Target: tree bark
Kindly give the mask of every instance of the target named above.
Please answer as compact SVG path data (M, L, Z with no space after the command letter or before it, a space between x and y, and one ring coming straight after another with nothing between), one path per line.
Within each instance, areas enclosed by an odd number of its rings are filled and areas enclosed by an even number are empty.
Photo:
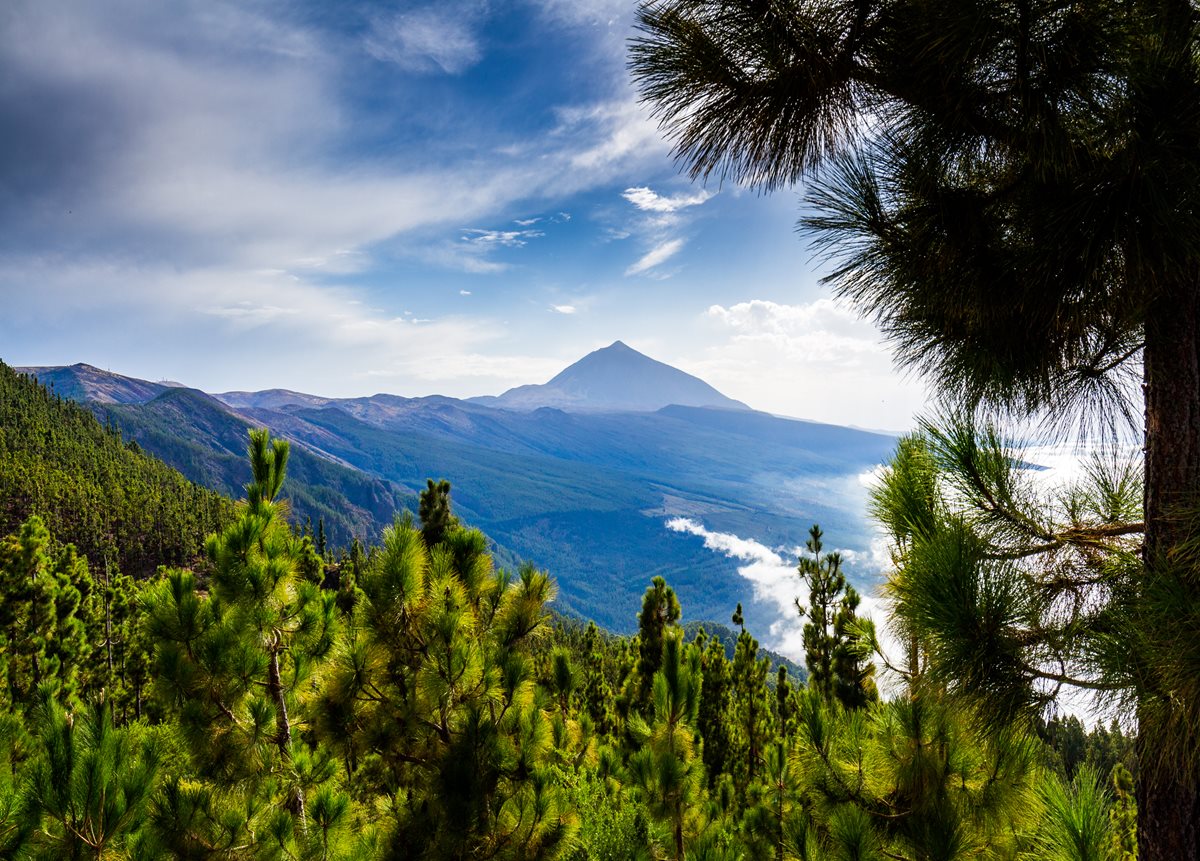
M1174 288L1162 292L1152 303L1147 316L1144 358L1145 428L1145 587L1152 588L1156 578L1171 578L1188 586L1189 598L1200 600L1195 573L1178 570L1188 562L1173 553L1189 536L1190 526L1182 515L1200 504L1200 277ZM1200 797L1196 772L1197 739L1185 719L1172 721L1173 691L1151 671L1140 692L1138 750L1140 769L1137 790L1139 860L1144 861L1198 861L1200 857ZM1150 636L1178 636L1180 631L1150 632Z
M275 706L277 722L277 734L276 743L287 762L291 761L291 729L281 677L278 646L278 635L276 635L276 642L271 650L268 668L267 690ZM292 801L294 812L299 816L302 833L307 833L307 826L305 802L302 791L297 786Z

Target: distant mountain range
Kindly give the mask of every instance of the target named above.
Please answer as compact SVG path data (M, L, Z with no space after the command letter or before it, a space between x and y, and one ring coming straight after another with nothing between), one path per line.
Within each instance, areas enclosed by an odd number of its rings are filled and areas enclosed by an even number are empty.
M428 477L450 479L455 508L464 520L483 529L496 544L501 562L529 559L554 574L560 586L559 607L621 632L634 628L641 595L654 575L664 575L679 593L686 619L726 621L737 601L746 605L747 623L762 631L779 615L777 603L755 597L736 560L707 548L699 537L665 529L666 519L683 516L700 522L708 529L793 552L814 522L822 524L829 546L865 550L869 542L858 475L886 459L896 440L887 435L766 415L726 397L704 382L618 343L587 355L542 386L522 386L493 398L403 397L385 394L359 398L328 398L280 389L207 395L194 389L128 378L86 365L24 369L62 395L88 404L97 415L192 479L236 496L247 477L243 460L248 426L264 425L295 443L288 487L298 519L324 517L332 539L344 543L351 534L372 539L399 508L414 508L415 494Z

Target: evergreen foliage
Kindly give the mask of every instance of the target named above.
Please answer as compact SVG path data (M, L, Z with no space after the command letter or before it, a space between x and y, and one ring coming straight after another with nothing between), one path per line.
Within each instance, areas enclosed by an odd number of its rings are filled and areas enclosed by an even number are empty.
M810 685L828 700L836 697L846 708L858 708L877 698L873 665L868 658L870 647L858 629L856 611L861 599L842 573L840 553L832 552L822 556L822 531L814 524L805 547L813 557L801 557L798 566L800 577L808 589L809 601L807 606L796 599L797 612L809 620L804 626L803 634Z
M994 721L1025 719L1064 686L1123 693L1139 729L1139 843L1145 861L1200 859L1200 661L1190 638L1198 599L1196 511L1200 509L1200 238L1200 10L1192 0L969 2L958 0L822 0L805 4L751 0L668 0L643 4L631 62L635 78L694 177L718 175L767 189L807 180L813 212L803 222L834 262L833 289L881 325L902 364L925 373L967 415L979 411L1110 433L1144 421L1143 489L1114 472L1077 506L1067 499L1051 519L984 433L954 419L936 444L967 504L927 535L929 508L911 522L888 524L900 539L913 532L920 539L905 552L905 584L898 608L910 642L910 666L990 702ZM924 484L896 494L920 502ZM1129 397L1140 381L1141 404Z
M353 547L338 561L321 559L309 533L292 531L281 500L290 448L261 431L250 439L251 478L234 520L207 540L204 566L141 583L109 569L96 580L74 550L57 545L36 518L0 543L0 611L4 612L8 691L0 713L0 853L18 859L81 858L111 861L341 859L715 859L976 859L1132 857L1135 812L1128 742L1118 726L1085 732L1071 719L1053 719L1033 731L1014 724L989 732L967 700L910 674L900 697L847 706L815 685L797 689L784 667L776 675L749 630L740 629L731 661L719 637L684 638L679 600L660 577L647 588L638 638L619 637L550 614L555 585L546 573L526 564L516 571L496 570L483 535L452 520L433 547L410 515L399 516L376 547ZM636 700L651 667L648 697ZM18 628L44 634L13 640Z
M643 708L648 704L652 693L654 677L662 665L664 643L673 633L681 614L681 607L673 589L668 586L662 577L656 575L643 597L642 608L638 618L638 687L636 699L639 706Z
M204 537L230 521L233 504L222 496L188 482L178 472L125 444L114 427L101 425L87 409L57 396L0 362L0 534L11 533L35 514L59 543L73 544L95 572L109 565L138 578L152 574L158 566L191 563L202 555Z
M146 734L143 727L115 728L107 705L99 700L69 715L57 701L54 687L44 686L34 715L38 725L38 753L29 767L24 795L28 834L23 856L30 859L99 859L115 857L136 857L137 834L145 828L150 799L155 790L160 756L153 737Z
M451 512L450 497L450 482L444 479L436 482L432 479L427 479L427 488L420 493L418 512L422 530L422 536L427 546L431 548L441 543L446 534L458 525L457 520Z

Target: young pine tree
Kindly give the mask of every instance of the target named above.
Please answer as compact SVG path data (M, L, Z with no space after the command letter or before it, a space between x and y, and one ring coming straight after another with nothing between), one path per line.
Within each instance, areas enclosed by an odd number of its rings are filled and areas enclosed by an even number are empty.
M821 555L823 534L818 525L813 525L806 545L812 557L801 557L798 567L799 573L809 592L809 604L805 607L797 597L795 604L800 615L808 618L803 634L810 685L827 700L838 699L846 708L858 708L877 698L873 665L867 659L868 647L857 628L856 610L861 599L841 571L841 555L835 552Z
M91 651L87 622L95 612L95 588L85 562L70 545L54 551L51 536L39 517L33 516L14 534L0 540L0 672L4 677L0 698L7 710L32 706L38 699L37 689L44 683L54 684L67 695L78 693Z
M730 671L730 697L729 722L730 756L727 770L733 777L740 801L745 799L748 787L761 774L767 749L775 736L775 725L772 696L766 682L771 662L764 656L760 656L758 642L744 628L739 634Z
M821 556L823 535L818 525L813 524L806 546L812 557L801 557L798 565L799 575L810 593L807 607L796 598L796 606L800 615L808 619L803 630L806 663L809 673L809 685L816 690L827 700L832 699L835 687L833 662L837 643L833 628L834 618L840 598L846 587L845 578L840 569L841 557L836 552Z
M731 701L731 671L724 645L716 636L709 638L701 654L701 664L702 684L698 709L697 728L703 741L702 756L710 788L715 787L722 775L729 773L732 760L730 705Z
M271 440L266 430L251 431L249 453L253 475L239 518L222 532L209 538L205 548L211 569L208 594L199 591L192 573L175 571L150 594L147 603L149 625L156 642L156 670L159 700L175 711L191 747L192 760L199 774L227 787L236 787L290 815L298 839L307 837L306 795L328 772L328 768L296 742L300 692L332 648L336 629L335 597L301 575L301 543L286 522L287 505L278 498L286 474L288 443Z
M573 819L551 777L553 730L549 702L538 702L532 648L547 632L545 604L554 593L547 574L525 565L517 574L494 571L481 532L459 528L448 531L431 551L409 517L384 530L383 546L369 556L358 582L361 592L353 626L346 631L319 702L317 729L321 740L341 753L352 792L392 811L384 823L389 857L436 859L481 858L539 859L556 856L572 833Z
M36 710L39 753L29 768L25 790L26 845L24 857L34 861L57 859L131 859L133 838L146 823L149 800L155 789L160 756L149 736L139 742L132 728L114 728L110 707L99 699L69 714L56 700L51 686L43 685Z
M648 725L638 717L631 722L640 745L628 762L630 780L644 800L649 814L669 828L674 861L684 861L687 837L698 829L700 814L698 802L703 789L703 766L695 751L695 733L701 684L699 652L685 645L681 630L667 632L663 644L661 666L653 677L652 723Z
M644 594L639 617L637 679L638 684L636 702L640 708L648 707L652 691L654 676L662 665L664 643L673 633L681 614L681 607L674 591L661 576L656 576Z
M440 543L448 532L458 525L457 518L452 514L450 499L451 486L449 481L444 479L436 482L432 479L427 479L427 488L419 493L418 515L422 526L422 535L428 548L432 548Z

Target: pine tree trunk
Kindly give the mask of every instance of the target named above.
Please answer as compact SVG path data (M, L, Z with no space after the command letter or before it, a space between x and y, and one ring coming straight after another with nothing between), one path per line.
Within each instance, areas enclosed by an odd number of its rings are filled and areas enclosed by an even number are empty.
M274 647L271 649L268 670L267 691L275 706L277 722L277 733L276 742L286 762L291 760L291 729L281 677L277 637ZM299 817L302 831L307 834L305 802L302 791L297 787L292 802L296 813Z
M1147 314L1145 361L1145 578L1172 577L1166 566L1173 550L1186 538L1187 525L1174 515L1200 503L1200 279L1159 295ZM1193 763L1197 762L1195 738L1191 733L1170 732L1161 710L1150 706L1149 699L1165 704L1172 691L1152 689L1141 693L1146 697L1138 713L1140 774L1137 788L1139 860L1144 861L1197 861L1200 857L1200 798ZM1194 583L1190 575L1184 581Z
M105 595L104 599L105 621L105 635L106 657L109 684L111 684L114 665L112 649L111 608L111 602L109 568L107 560L105 566Z

